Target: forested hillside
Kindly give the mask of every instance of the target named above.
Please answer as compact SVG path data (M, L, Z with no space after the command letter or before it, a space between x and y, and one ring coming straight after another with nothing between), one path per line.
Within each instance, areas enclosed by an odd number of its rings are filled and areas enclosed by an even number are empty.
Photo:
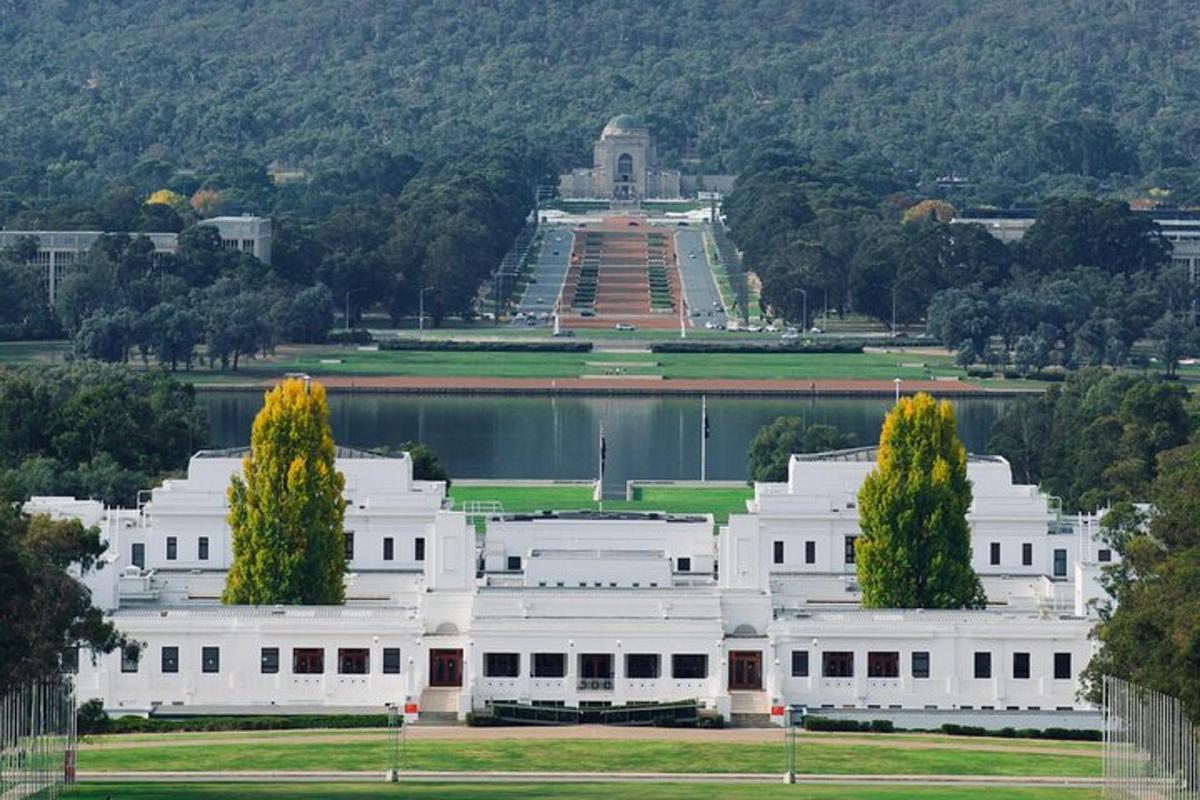
M367 148L404 153L423 163L515 137L545 149L547 170L587 160L589 145L607 117L619 111L643 114L656 129L665 162L706 171L740 171L762 141L784 136L813 158L835 160L854 154L888 161L906 186L952 174L971 179L970 199L1004 203L1052 190L1118 190L1170 186L1178 199L1198 200L1193 174L1200 151L1200 7L1187 0L1013 0L999 4L960 0L659 0L655 3L602 0L441 0L434 2L280 0L165 3L154 0L0 0L0 190L18 195L97 196L113 178L174 166L208 172L238 157L321 170Z

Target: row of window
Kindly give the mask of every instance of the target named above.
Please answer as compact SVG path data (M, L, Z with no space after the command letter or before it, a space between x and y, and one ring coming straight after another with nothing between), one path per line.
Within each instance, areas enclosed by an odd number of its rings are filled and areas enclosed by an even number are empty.
M844 564L855 564L855 543L858 536L844 536ZM781 540L774 540L773 545L773 564L785 564L785 542ZM816 564L816 541L809 540L804 542L804 564Z
M1053 552L1053 576L1066 578L1068 550L1056 548ZM845 536L844 541L844 564L855 564L855 546L856 536ZM775 540L773 544L773 564L785 564L785 541ZM816 541L804 541L804 564L816 564ZM1022 566L1029 566L1033 565L1033 543L1022 543ZM1001 564L1001 543L993 541L990 545L990 564L996 566ZM1106 563L1111 561L1111 549L1104 548L1098 551L1098 561Z
M141 569L145 569L145 543L133 543L131 550L131 563ZM178 556L178 538L169 535L166 539L166 550L165 557L167 561L176 561ZM209 537L202 536L197 539L197 559L201 561L209 560ZM345 532L344 537L344 554L347 561L354 560L354 532ZM414 539L413 557L415 561L425 561L425 537L418 537ZM383 561L394 561L394 537L383 537ZM518 565L521 559L517 558Z
M872 678L898 678L900 674L900 653L896 651L869 651L867 655L867 677ZM849 678L855 675L855 653L851 651L824 651L822 655L822 677L833 678ZM926 651L912 651L910 662L910 673L912 678L931 678L931 664L930 653ZM1013 652L1011 678L1016 679L1029 679L1031 675L1031 657L1029 652ZM1058 652L1053 655L1053 678L1063 680L1072 678L1071 652ZM793 677L810 677L809 654L808 650L793 650L791 657L791 673ZM987 679L992 677L992 652L979 651L974 654L974 678Z
M292 648L292 675L321 674L325 672L325 648ZM337 674L361 675L370 673L370 650L365 648L337 648ZM280 647L262 647L260 651L260 674L276 674L280 672ZM178 646L161 646L160 651L160 669L163 674L179 673L180 653ZM214 646L201 647L200 664L202 673L220 673L220 647ZM143 653L139 647L129 646L122 651L121 672L134 673L139 671ZM382 648L382 673L387 674L399 674L401 670L400 648ZM77 654L74 661L77 669Z
M662 655L655 653L627 653L624 659L624 677L630 679L656 679L662 677ZM675 679L704 679L708 677L708 656L704 654L671 654L671 677ZM484 653L484 677L516 678L521 675L521 658L519 653ZM562 678L566 676L566 656L562 653L532 653L530 660L530 676L534 678ZM614 659L612 654L585 654L579 654L579 678L584 679L612 679L614 675Z

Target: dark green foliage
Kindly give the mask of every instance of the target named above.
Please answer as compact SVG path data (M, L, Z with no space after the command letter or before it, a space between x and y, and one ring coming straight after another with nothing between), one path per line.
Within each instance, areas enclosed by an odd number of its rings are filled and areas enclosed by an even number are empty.
M836 427L825 425L805 425L801 418L781 416L759 430L748 446L748 474L750 482L782 482L788 479L788 465L792 454L820 452L841 449L853 446L855 442L854 434L840 433Z
M382 728L389 725L388 714L287 715L207 716L170 717L166 716L145 717L127 716L112 719L104 712L101 701L94 699L81 704L78 711L80 734L109 734L187 732L252 730L327 729Z
M450 477L440 461L436 453L425 444L409 441L401 444L399 448L402 452L407 452L413 463L413 476L415 480L432 481L442 481L446 483L448 489L451 483Z
M163 371L136 372L95 364L84 364L67 367L29 367L0 369L0 481L5 497L20 501L33 494L77 494L101 499L110 504L133 505L137 490L170 472L182 469L190 456L207 442L207 425L190 385L179 384Z

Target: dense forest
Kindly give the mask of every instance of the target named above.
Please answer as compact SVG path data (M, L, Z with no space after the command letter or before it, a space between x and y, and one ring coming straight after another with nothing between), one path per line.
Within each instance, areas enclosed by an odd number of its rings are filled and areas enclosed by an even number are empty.
M1195 167L1200 147L1200 54L1196 5L1185 0L973 3L962 0L669 0L647 3L545 0L442 0L400 3L326 0L162 3L145 0L0 0L0 189L19 197L98 197L112 180L155 173L172 178L176 190L191 192L241 159L299 167L316 177L367 151L404 154L422 163L514 138L534 144L546 171L587 161L591 142L607 117L618 112L641 113L655 129L665 163L696 170L742 172L756 143L786 136L813 160L838 160L857 155L880 159L910 188L948 176L962 178L944 190L1002 205L1047 192L1173 190L1176 202L1200 201ZM238 206L263 213L263 198L247 197Z

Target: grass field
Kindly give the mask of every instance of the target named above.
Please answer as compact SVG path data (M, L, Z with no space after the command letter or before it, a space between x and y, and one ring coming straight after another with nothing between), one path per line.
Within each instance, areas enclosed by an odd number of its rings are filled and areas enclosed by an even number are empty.
M217 800L221 798L283 798L308 797L329 800L363 800L367 798L427 798L441 800L545 800L549 798L567 798L571 800L611 800L615 798L637 797L641 800L717 800L736 796L771 800L786 798L790 800L906 800L917 797L929 800L1099 800L1100 791L1091 789L1029 788L878 786L832 786L740 785L689 783L670 784L572 783L539 784L497 783L486 784L406 783L399 785L375 784L244 784L228 783L206 784L89 784L77 785L67 796L92 800L156 800L167 797L177 800Z
M405 768L416 770L463 771L512 771L681 772L711 773L783 771L785 754L780 744L709 741L558 739L491 738L479 740L410 740L405 747ZM232 734L227 743L160 747L153 742L111 749L83 749L79 754L79 770L95 771L382 770L389 766L391 749L385 736L350 741L252 742ZM796 749L798 774L974 775L1019 776L1098 777L1100 761L1096 753L1021 752L912 748L901 742L868 746L805 740Z
M749 486L742 488L692 488L646 487L638 490L638 496L634 501L616 500L604 500L604 510L662 511L669 513L712 513L717 522L726 522L730 513L741 513L745 511L745 501L753 495L753 490ZM537 487L507 486L464 486L452 484L450 494L459 509L468 501L499 501L506 513L524 513L543 510L594 510L598 506L592 499L592 487L573 485Z

